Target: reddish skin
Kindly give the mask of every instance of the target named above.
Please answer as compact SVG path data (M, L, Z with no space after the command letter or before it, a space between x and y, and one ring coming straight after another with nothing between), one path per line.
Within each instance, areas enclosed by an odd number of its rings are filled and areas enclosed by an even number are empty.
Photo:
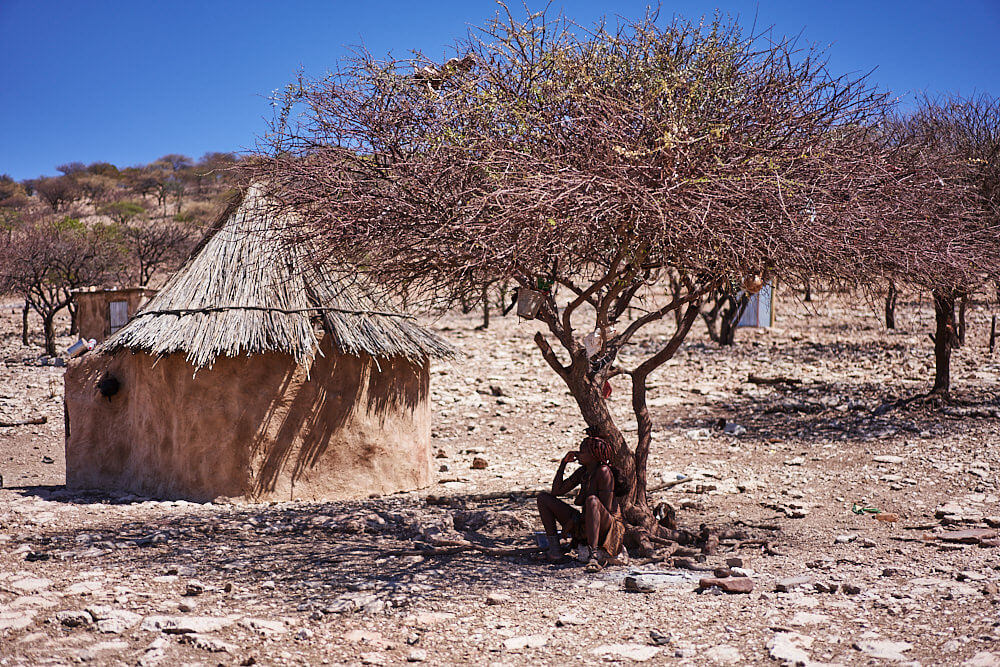
M583 518L588 547L594 552L601 538L610 529L614 515L619 511L618 502L614 495L614 478L610 468L596 459L590 446L585 444L579 451L570 451L562 459L555 475L550 493L540 493L537 499L539 512L549 543L549 554L551 558L562 557L556 523L560 524L566 533L572 530L572 523ZM581 491L575 503L584 505L582 513L557 497L568 493L577 486L581 486ZM566 464L576 460L582 465L567 478L563 479ZM586 478L588 483L585 489L581 485Z

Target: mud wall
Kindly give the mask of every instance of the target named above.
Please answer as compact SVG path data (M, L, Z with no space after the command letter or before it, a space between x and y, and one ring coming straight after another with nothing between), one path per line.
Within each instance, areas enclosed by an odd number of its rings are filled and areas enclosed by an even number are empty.
M158 359L142 353L88 354L70 363L65 375L68 433L66 441L67 483L69 487L127 491L157 497L206 501L219 496L239 497L249 500L331 500L363 497L422 487L430 481L429 365L416 365L402 359L384 360L338 354L325 338L320 347L321 353L309 368L297 366L290 356L276 353L246 357L217 359L214 366L197 371L178 354ZM107 373L119 380L120 390L109 398L98 393L97 382Z
M128 288L130 289L112 290L81 291L74 293L74 298L77 304L77 319L80 337L84 339L94 339L99 343L106 339L110 334L110 317L109 304L113 301L127 301L129 320L133 317L140 306L151 296L155 295L156 291L143 288Z

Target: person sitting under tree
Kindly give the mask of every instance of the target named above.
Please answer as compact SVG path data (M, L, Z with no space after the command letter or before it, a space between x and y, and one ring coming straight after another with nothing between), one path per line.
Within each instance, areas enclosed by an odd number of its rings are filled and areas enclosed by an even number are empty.
M610 465L613 447L601 438L590 436L582 441L579 451L570 451L562 459L554 477L551 493L540 493L537 499L538 508L548 541L547 559L556 563L564 558L556 523L563 527L563 535L571 536L571 545L586 544L587 571L596 571L619 555L625 530L620 514L619 497L627 495L628 485L621 478L619 471ZM581 487L574 502L583 508L581 512L557 497L568 493L577 486ZM566 466L574 460L582 465L567 478L563 478Z

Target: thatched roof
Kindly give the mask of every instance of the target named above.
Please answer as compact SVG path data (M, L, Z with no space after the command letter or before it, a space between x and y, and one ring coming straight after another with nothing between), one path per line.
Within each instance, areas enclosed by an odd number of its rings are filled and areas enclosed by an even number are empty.
M355 355L363 353L382 358L401 356L414 361L452 356L453 350L444 340L415 324L411 317L393 312L378 301L357 279L335 278L332 272L304 261L304 253L286 239L299 222L291 215L278 213L258 186L251 186L221 216L186 263L132 321L103 343L101 350L109 352L126 349L160 355L185 352L187 360L198 368L212 365L216 357L272 352L289 353L300 363L307 363L315 354L319 344L313 323L318 317L340 351Z

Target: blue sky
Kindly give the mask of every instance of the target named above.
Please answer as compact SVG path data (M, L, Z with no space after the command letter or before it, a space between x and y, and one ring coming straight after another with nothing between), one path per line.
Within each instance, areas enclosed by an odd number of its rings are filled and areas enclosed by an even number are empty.
M270 113L266 96L293 78L300 66L310 75L322 75L355 45L364 44L372 53L404 56L413 48L438 57L472 25L481 24L496 12L497 4L488 0L405 2L218 0L0 0L0 171L19 179L55 174L56 165L71 162L109 161L119 166L146 163L170 152L199 157L206 152L251 150ZM662 4L661 14L695 18L716 11L739 17L742 24L773 25L778 34L801 34L806 41L829 47L831 69L836 73L874 71L874 81L906 100L918 91L1000 94L1000 0L909 0L778 0L701 2L688 0ZM572 2L553 2L551 7L586 25L603 16L640 17L649 2L579 0ZM529 0L531 9L544 4Z

